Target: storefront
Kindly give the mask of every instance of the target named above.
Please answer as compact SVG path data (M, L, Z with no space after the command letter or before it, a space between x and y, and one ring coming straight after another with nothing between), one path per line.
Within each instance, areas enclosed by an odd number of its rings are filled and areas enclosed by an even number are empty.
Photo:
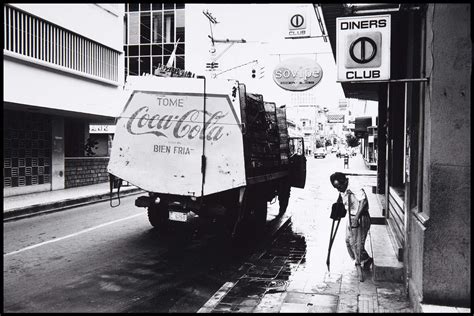
M470 148L464 144L470 144L470 90L472 66L472 42L470 34L470 4L321 4L332 49L336 52L336 17L363 17L369 15L391 15L391 47L390 62L391 70L389 79L371 83L341 83L347 97L379 101L377 132L377 193L384 195L386 208L384 213L395 253L404 266L404 282L416 311L422 313L425 304L470 307L470 180Z
M98 123L83 119L67 119L65 126L65 136L66 140L65 147L65 188L75 187L106 182L108 181L108 175L107 168L113 136L114 126L112 121L105 121Z

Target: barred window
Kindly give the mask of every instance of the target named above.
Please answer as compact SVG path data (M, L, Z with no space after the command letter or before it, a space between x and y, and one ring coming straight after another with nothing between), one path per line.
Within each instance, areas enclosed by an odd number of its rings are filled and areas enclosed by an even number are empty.
M4 50L39 60L72 70L108 80L118 81L118 64L120 52L114 50L98 43L22 11L4 4Z

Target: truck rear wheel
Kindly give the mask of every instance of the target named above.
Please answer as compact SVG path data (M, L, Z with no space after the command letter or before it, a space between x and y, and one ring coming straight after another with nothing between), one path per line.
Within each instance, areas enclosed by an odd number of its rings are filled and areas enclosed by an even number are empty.
M165 231L167 230L169 221L168 216L169 218L167 206L159 204L149 207L148 208L148 218L151 225L155 228Z
M255 190L253 193L248 196L246 201L245 206L244 229L248 235L249 238L254 236L259 237L264 233L265 229L267 213L267 203L266 199L258 195Z

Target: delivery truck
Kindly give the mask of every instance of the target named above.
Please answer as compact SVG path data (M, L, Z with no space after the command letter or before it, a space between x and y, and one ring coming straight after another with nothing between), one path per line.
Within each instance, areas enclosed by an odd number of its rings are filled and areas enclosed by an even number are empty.
M305 184L306 164L302 138L289 138L288 133L285 108L265 100L262 95L248 92L245 85L235 80L208 79L204 78L160 77L150 75L146 76L129 76L125 89L129 95L121 115L117 119L108 168L111 179L120 179L144 190L147 194L136 198L135 205L146 209L150 223L155 228L166 231L170 224L178 222L184 223L196 216L219 223L228 237L239 239L241 235L261 232L267 216L267 203L278 199L280 215L285 212L289 202L291 187L303 188Z

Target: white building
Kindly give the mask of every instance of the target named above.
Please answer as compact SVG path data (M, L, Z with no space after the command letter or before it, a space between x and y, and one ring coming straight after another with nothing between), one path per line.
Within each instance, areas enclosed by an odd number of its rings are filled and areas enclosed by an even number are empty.
M107 181L106 165L108 161L108 147L110 143L110 132L106 128L114 123L114 119L121 111L121 93L124 81L123 58L123 4L4 4L4 47L3 51L4 81L4 136L4 196L59 189ZM83 148L88 141L92 146Z

